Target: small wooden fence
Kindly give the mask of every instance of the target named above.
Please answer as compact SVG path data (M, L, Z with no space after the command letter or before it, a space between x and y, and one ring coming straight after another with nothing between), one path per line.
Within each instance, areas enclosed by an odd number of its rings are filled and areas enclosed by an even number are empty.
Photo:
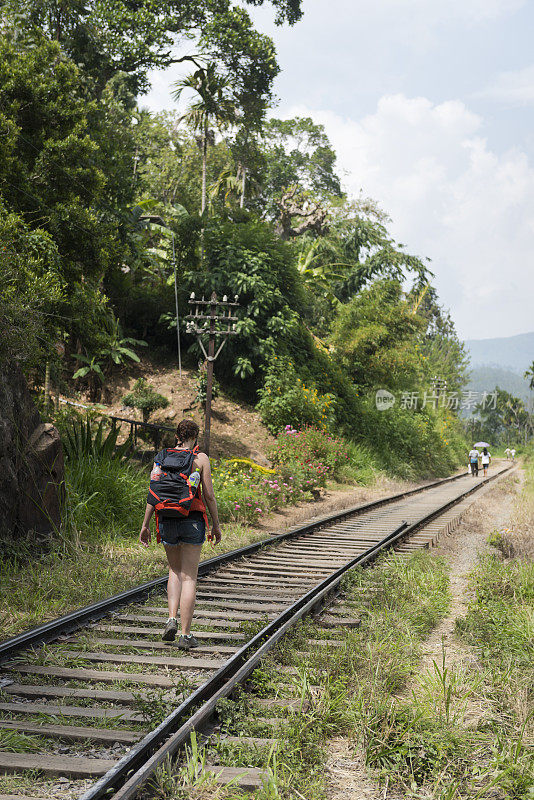
M155 424L112 415L99 411L92 406L85 405L81 403L60 398L60 402L66 404L94 411L98 414L108 419L121 424L126 424L130 425L130 435L135 446L137 445L138 431L139 428L147 430L151 432L153 442L156 450L158 450L163 435L167 432L175 433L175 428L173 427Z

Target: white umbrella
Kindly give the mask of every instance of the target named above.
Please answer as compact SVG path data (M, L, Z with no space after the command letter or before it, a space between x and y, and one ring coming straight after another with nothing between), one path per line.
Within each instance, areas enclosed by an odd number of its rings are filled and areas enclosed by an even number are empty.
M483 447L481 448L487 447L485 448L490 447L489 443L485 442L478 442L474 444L474 447L476 448Z

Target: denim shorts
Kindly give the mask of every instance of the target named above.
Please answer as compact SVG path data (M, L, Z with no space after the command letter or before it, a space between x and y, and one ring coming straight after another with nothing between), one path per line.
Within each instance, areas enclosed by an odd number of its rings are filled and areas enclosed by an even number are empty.
M188 544L201 545L205 542L206 536L206 526L203 516L198 512L191 512L189 516L185 518L178 518L168 517L160 519L159 526L161 539L163 544L169 546L176 546L183 543Z

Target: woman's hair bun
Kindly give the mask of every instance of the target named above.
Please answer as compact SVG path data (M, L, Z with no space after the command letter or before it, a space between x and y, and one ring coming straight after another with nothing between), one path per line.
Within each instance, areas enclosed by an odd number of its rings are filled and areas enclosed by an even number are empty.
M176 431L176 435L178 442L183 443L192 440L196 440L199 434L199 425L191 419L183 419L177 426Z

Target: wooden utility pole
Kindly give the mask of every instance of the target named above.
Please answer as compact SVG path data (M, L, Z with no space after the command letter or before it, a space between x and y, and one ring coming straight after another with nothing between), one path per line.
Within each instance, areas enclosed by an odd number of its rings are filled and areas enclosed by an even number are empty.
M175 245L175 236L174 231L171 230L172 236L172 257L173 261L174 283L175 297L176 319L177 346L179 370L179 376L182 380L181 342L180 344L180 328L179 307L178 296L177 271Z
M197 301L193 292L188 302L194 311L187 316L187 332L196 334L198 342L207 361L205 418L204 435L204 451L209 455L211 432L211 410L213 387L214 364L224 345L228 336L237 334L236 327L237 317L233 315L233 310L239 306L237 294L233 302L229 302L226 295L219 301L217 295L214 291L208 301L203 298ZM222 338L217 350L215 348L216 340L218 336ZM204 342L206 336L208 336L207 351Z
M217 307L216 302L217 297L214 292L211 298L210 311L208 351L207 364L206 397L205 423L204 444L205 453L209 455L209 451L211 431L211 410L213 387L214 361L215 351L215 341L216 327L215 329Z

